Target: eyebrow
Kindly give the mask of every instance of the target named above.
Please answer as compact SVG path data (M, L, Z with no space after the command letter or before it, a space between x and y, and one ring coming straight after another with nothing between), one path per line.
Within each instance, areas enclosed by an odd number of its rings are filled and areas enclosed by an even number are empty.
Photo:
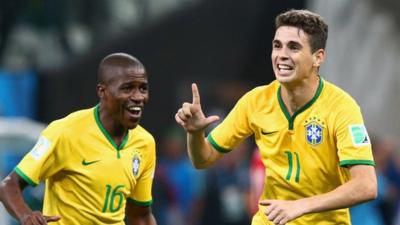
M121 83L121 87L123 85L131 85L133 83L140 83L142 85L148 85L149 81L148 83L148 80L144 80L142 81L128 81Z
M296 45L303 46L300 42L296 41L290 41L286 44L289 45ZM282 41L274 39L272 42L273 44L277 43L278 44L282 44Z
M288 45L296 45L303 46L300 42L296 41L290 41L289 40Z
M281 43L281 41L275 39L271 42L274 43Z

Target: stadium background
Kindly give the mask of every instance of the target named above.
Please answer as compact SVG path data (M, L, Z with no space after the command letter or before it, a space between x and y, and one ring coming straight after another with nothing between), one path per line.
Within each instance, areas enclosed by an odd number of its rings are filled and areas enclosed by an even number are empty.
M184 135L174 123L174 113L182 102L190 100L190 82L198 82L206 113L224 116L242 94L254 86L267 83L273 79L269 56L274 29L274 17L284 10L292 8L306 8L316 11L325 17L330 27L327 50L328 59L321 69L322 76L348 91L358 102L363 110L366 123L373 141L379 181L379 198L375 201L352 209L354 224L400 225L400 154L398 137L400 137L400 106L399 102L400 86L400 48L398 39L400 31L400 3L394 0L374 1L370 0L304 1L289 0L277 1L254 0L250 1L212 0L61 0L1 0L0 23L0 178L5 177L20 159L34 144L37 137L46 124L75 110L94 106L98 102L95 90L97 65L104 56L112 52L126 52L139 58L148 69L150 84L150 101L145 110L142 125L155 135L158 145L158 166L154 187L154 213L160 225L234 225L249 224L249 215L254 211L255 191L260 174L253 142L245 142L216 166L206 171L195 171L188 161L185 151ZM32 207L40 209L42 188L30 189L25 193ZM0 205L0 225L15 224Z

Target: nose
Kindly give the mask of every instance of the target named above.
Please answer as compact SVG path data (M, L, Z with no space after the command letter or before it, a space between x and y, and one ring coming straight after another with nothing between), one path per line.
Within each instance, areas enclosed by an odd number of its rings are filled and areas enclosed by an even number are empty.
M288 55L287 50L289 50L285 47L283 47L277 50L277 57L281 59L287 59L288 57Z
M134 89L131 94L130 97L131 100L136 102L140 102L144 101L145 97L145 94L143 93L138 89Z

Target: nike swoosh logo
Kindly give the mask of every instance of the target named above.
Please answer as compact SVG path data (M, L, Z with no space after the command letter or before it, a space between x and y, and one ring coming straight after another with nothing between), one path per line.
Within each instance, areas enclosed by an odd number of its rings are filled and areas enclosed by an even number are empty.
M279 131L265 132L262 130L261 129L261 133L264 135L270 135L275 133Z
M82 165L87 166L100 161L101 160L97 160L88 162L84 159L82 162Z

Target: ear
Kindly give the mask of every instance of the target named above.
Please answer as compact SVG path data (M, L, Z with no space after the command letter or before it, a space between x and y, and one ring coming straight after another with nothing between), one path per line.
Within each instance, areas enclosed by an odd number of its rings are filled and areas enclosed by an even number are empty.
M105 94L105 86L102 84L97 84L97 88L96 86L98 96L100 99L104 98Z
M324 62L325 58L325 50L323 49L319 49L313 53L313 66L318 67L320 67L323 62Z

